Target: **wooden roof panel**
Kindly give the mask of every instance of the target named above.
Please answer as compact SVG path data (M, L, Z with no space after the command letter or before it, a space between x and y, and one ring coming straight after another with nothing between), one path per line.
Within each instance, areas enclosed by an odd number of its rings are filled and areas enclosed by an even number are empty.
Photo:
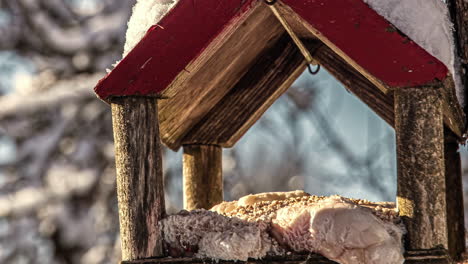
M151 96L161 94L169 99L160 101L159 112L161 139L170 148L177 149L183 144L213 144L231 147L250 128L261 115L289 86L305 66L301 55L284 36L285 30L269 8L259 0L200 0L196 1L180 1L159 23L151 28L140 42L95 89L99 97L104 100L112 96L142 95ZM429 87L440 86L442 79L447 85L446 98L445 121L459 136L463 128L463 115L455 102L447 68L439 61L402 34L361 0L281 0L275 6L297 34L306 42L315 43L308 47L315 58L347 87L389 123L393 126L393 96L386 91L401 87Z
M95 90L98 96L104 100L110 96L141 95L155 95L166 89L181 71L204 50L229 24L236 23L236 19L249 10L255 0L232 0L226 1L206 0L204 1L181 1L156 25L152 26L142 40L137 45L116 67L110 74L100 81Z

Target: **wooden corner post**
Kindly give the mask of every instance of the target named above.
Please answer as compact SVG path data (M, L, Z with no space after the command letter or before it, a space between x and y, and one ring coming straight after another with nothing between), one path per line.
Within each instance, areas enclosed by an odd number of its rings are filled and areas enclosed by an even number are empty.
M165 213L164 192L162 173L161 146L159 134L157 99L152 97L144 97L130 96L111 99L112 116L116 154L117 185L122 255L123 261L162 256L162 240L158 230L158 223Z
M441 90L430 87L413 88L399 89L395 91L395 125L397 141L397 167L398 171L397 188L397 205L401 216L407 229L405 246L407 250L433 249L442 247L448 249L447 220L446 195L444 153L444 133Z
M463 189L462 182L462 171L458 139L447 127L444 131L444 136L445 173L447 196L447 217L449 221L448 228L448 249L451 256L454 260L460 260L465 250L465 238L464 215Z
M223 201L223 187L222 164L222 147L215 145L184 145L183 164L183 183L184 209L188 210L199 209L209 209L215 205Z

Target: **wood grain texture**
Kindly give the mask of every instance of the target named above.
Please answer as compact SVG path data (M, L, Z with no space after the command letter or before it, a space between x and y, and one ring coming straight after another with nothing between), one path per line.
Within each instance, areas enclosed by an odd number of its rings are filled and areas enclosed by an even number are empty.
M211 264L220 263L225 264L229 263L252 264L327 264L338 264L335 262L330 260L318 254L311 253L307 255L292 255L280 257L268 257L264 259L243 261L230 261L206 259L184 258L170 258L152 259L136 261L125 261L121 264ZM432 250L405 251L405 264L454 264L447 255L445 250L436 249Z
M210 209L215 205L221 203L223 200L223 186L222 163L222 149L220 146L212 145L183 145L183 183L184 209L188 210L201 209Z
M436 248L436 249L409 250L405 250L405 264L455 264L445 249Z
M198 65L191 65L186 69L190 74L183 78L177 78L166 91L162 94L170 99L160 101L160 114L161 136L164 143L173 150L178 149L181 145L181 141L194 125L198 123L225 95L253 65L261 52L274 44L279 37L283 34L284 30L267 7L259 5L250 9L248 17L234 29L231 35L219 36L215 43L208 47L200 57L203 63Z
M232 147L275 101L280 95L284 93L305 68L304 59L289 37L284 34L273 47L263 53L260 58L235 86L187 135L182 142L186 144L216 144L225 147ZM365 103L390 125L394 126L393 94L386 95L372 83L324 44L317 40L302 40L318 62L349 90Z
M170 258L147 260L136 261L122 262L122 264L182 264L186 263L199 264L231 263L254 264L275 264L279 263L292 264L338 264L318 254L311 254L305 255L294 255L279 257L268 257L264 259L259 259L257 260L253 259L246 261L233 261L219 260L207 259L185 258Z
M447 225L446 188L445 181L444 148L444 140L441 89L434 89L408 88L395 91L395 124L397 143L397 206L407 230L405 247L409 250L426 249L441 247L448 248Z
M280 39L271 49L266 51L252 68L236 85L183 139L182 144L216 144L226 147L232 147L258 119L264 112L288 87L299 74L299 69L302 70L304 66L297 64L303 59L292 46L292 41L286 36ZM316 39L302 39L303 42L317 61L350 91L366 104L378 115L390 125L394 127L394 102L393 93L384 93L331 49ZM448 77L442 82L435 82L433 86L420 89L432 89L438 86L444 86L442 94L443 99L444 121L460 138L464 125L464 114L455 96L452 78Z
M460 48L459 53L461 57L463 63L468 64L468 2L465 0L450 0L446 2L450 5L449 6L452 18L454 22L455 32L458 38L458 44Z
M468 99L468 1L464 0L447 0L452 20L454 27L455 39L455 43L460 60L460 72L465 91L465 105L464 112L468 117L468 105L466 102Z
M345 86L345 88L359 98L363 102L369 106L372 110L391 126L394 127L394 101L392 93L385 94L364 76L352 67L343 59L331 49L324 44L317 48L316 40L304 40L305 45L308 46L314 58L332 75Z
M444 131L444 149L445 163L446 195L447 211L448 233L448 249L452 258L456 260L460 260L461 256L465 251L465 236L463 190L461 161L460 157L458 139L447 127Z
M350 91L359 98L373 110L378 115L390 125L394 127L394 99L393 93L384 93L365 77L356 70L330 48L324 45L317 48L312 48L315 50L312 54L317 61ZM443 87L441 94L443 102L443 107L444 123L453 131L460 141L465 127L465 116L460 104L459 104L455 94L455 88L453 79L450 75L441 82L434 82L428 87L419 87L419 89L433 89L437 87ZM305 44L312 42L306 39Z
M457 99L455 89L455 84L450 74L443 82L434 83L434 87L438 87L443 86L442 93L444 122L459 139L462 139L466 124L465 123L465 115L462 108ZM462 140L459 141L462 142Z
M159 136L157 99L141 97L122 97L113 99L111 103L114 135L116 153L117 185L120 227L120 234L123 260L133 260L158 256L162 256L162 248L161 237L157 228L158 222L165 215L164 190L162 172L161 149Z
M183 140L183 144L211 144L220 145L224 147L232 147L262 115L291 85L300 75L304 70L306 66L303 56L285 32L282 37L271 47L259 55L255 63L250 69L225 96L210 112L193 127Z

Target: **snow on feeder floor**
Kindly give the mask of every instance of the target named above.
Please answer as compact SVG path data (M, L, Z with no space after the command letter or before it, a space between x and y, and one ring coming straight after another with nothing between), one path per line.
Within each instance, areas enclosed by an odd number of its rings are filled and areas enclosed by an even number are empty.
M293 253L319 253L330 259L344 264L353 263L392 264L404 262L402 240L404 230L393 203L373 203L363 200L350 199L338 196L325 197L311 196L301 191L284 193L267 193L245 196L238 201L221 203L210 210L181 211L177 214L166 217L161 223L160 227L163 234L168 255L175 257L191 257L236 260L258 259L270 256L282 256Z

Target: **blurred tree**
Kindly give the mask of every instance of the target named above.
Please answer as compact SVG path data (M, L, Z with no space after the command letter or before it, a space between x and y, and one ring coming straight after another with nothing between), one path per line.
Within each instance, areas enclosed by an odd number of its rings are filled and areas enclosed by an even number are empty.
M0 80L5 95L0 98L0 137L15 147L8 150L9 159L0 159L0 216L0 263L103 263L116 262L118 258L118 221L116 206L113 145L111 119L108 107L94 96L92 88L103 75L106 68L121 57L127 21L131 10L132 1L107 0L103 1L83 0L1 0L0 5L0 49L8 52L2 52L0 56L7 57L1 65L2 69ZM27 64L32 71L18 75L10 64L14 64ZM8 85L15 87L9 93Z

